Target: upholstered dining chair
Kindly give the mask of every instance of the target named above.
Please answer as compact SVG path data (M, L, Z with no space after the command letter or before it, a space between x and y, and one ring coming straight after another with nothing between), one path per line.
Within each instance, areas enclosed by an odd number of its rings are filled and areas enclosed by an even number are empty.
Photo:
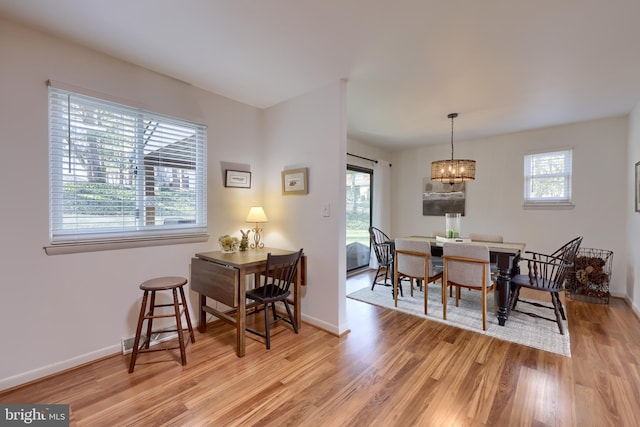
M371 246L374 252L378 266L377 270L372 282L371 290L374 290L375 285L380 285L389 286L388 280L393 278L392 270L393 266L393 242L389 237L389 236L379 229L371 226L369 230ZM383 282L379 280L383 278Z
M423 282L424 294L424 310L426 315L428 308L428 284L442 278L442 269L434 266L431 259L431 247L429 241L425 240L402 238L395 239L394 264L394 303L397 308L398 294L398 287L401 292L401 279L409 279L410 285L410 295L413 296L413 287L414 279Z
M495 289L495 281L493 281L490 271L490 253L488 247L480 245L459 243L444 243L443 248L443 258L444 264L442 288L443 310L443 319L446 320L447 306L447 302L446 291L447 287L455 287L456 306L459 306L460 288L465 288L481 291L482 329L487 330L487 293ZM494 293L494 310L496 306L495 293Z
M549 255L531 251L525 251L525 255L521 257L521 261L527 261L528 274L515 275L511 279L511 294L508 307L510 311L515 311L518 302L526 303L534 306L553 309L556 319L551 319L536 313L517 310L530 316L557 322L560 334L564 335L564 330L561 319L566 320L566 316L559 295L564 288L564 283L569 273L573 271L573 265L583 238L577 237L564 245L553 253ZM549 293L551 298L552 307L534 301L520 300L519 295L521 287Z
M297 335L298 327L287 300L290 295L290 288L291 284L294 279L299 261L303 252L302 248L299 251L291 254L283 255L273 255L268 252L265 272L263 273L264 281L253 289L247 290L246 297L256 302L258 307L251 313L254 314L260 311L264 311L264 333L258 331L247 327L247 331L265 338L266 349L270 349L270 326L278 321L282 320L290 324ZM287 314L286 316L281 316L276 313L276 302L280 302L283 304ZM274 319L270 319L269 312L270 307Z
M503 236L498 234L474 233L469 233L469 237L472 241L476 241L490 243L503 243ZM492 275L497 276L498 272L497 261L494 257L490 258L491 264L490 263Z

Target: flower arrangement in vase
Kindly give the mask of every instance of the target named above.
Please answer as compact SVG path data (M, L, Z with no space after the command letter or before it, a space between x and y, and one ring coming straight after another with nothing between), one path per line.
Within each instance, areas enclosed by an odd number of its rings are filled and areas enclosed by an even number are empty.
M223 253L235 253L238 249L240 243L238 238L227 235L223 235L218 238L218 242L220 249Z

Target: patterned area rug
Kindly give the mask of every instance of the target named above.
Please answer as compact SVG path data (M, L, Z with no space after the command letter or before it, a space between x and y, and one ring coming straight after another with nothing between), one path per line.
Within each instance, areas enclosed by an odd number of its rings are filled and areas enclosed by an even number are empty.
M408 283L403 284L404 297L398 297L398 308L394 307L394 302L392 296L391 287L376 285L373 291L367 287L354 292L346 296L353 299L451 325L500 339L551 352L566 356L571 357L570 341L567 322L563 320L565 335L560 334L556 323L532 317L516 311L512 312L504 327L498 325L498 320L493 311L493 295L487 295L487 331L482 331L481 292L463 289L459 303L459 307L455 307L455 297L449 297L447 301L447 321L442 320L441 287L439 282L436 284L430 284L428 288L428 315L424 315L424 293L414 288L414 297L410 296ZM526 304L519 303L518 307L525 311L542 314L546 317L554 318L553 310L541 308ZM549 299L548 306L552 305Z

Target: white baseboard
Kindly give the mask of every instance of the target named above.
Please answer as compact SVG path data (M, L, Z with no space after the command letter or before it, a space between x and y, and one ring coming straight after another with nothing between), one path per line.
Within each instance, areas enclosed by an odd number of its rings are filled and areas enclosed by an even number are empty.
M115 345L69 359L65 361L59 362L6 378L0 379L0 391L14 387L36 380L94 361L98 359L120 353L121 349L121 345Z
M111 346L69 359L65 361L55 363L13 376L6 378L0 379L0 391L25 384L29 382L41 379L45 377L89 363L105 357L117 354L130 353L130 349L123 349L123 344L122 343ZM334 335L341 336L350 331L347 328L339 327L316 318L303 314L302 317L305 322ZM160 342L172 337L164 337Z
M341 336L350 331L344 326L338 327L335 325L328 323L324 321L304 314L302 314L302 320L307 323L336 336Z

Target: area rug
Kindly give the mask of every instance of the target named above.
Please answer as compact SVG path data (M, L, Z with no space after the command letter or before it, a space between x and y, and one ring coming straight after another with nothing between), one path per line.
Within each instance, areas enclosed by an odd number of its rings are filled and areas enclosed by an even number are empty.
M505 325L501 327L493 311L493 296L488 294L487 303L487 331L482 331L481 292L463 289L459 307L455 307L455 297L449 297L447 301L447 321L442 320L441 287L439 283L429 285L428 294L429 298L427 315L424 314L424 293L414 288L414 297L410 296L408 284L403 285L404 297L398 297L398 308L394 307L391 287L376 285L373 291L369 288L363 288L347 295L351 299L399 311L504 340L569 357L571 357L570 341L567 322L563 320L565 335L560 335L557 323L541 319L535 318L516 311L512 311ZM553 318L554 314L551 309L540 308L527 304L522 304L523 311L537 313Z

